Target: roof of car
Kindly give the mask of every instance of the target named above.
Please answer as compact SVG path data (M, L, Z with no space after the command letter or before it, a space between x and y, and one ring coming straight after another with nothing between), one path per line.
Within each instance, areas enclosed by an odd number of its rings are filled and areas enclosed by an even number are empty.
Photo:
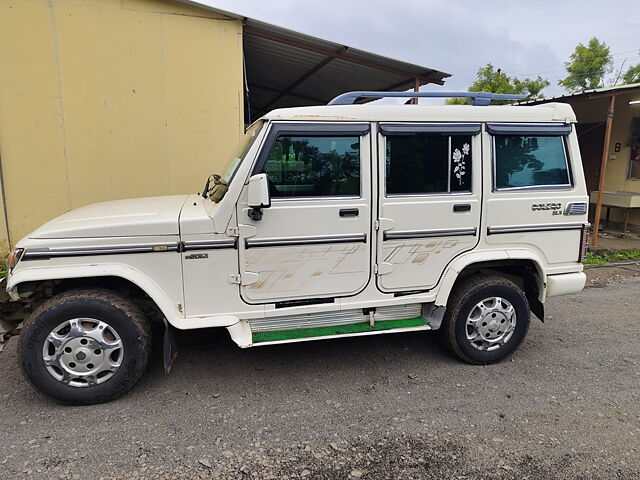
M393 122L397 121L408 122L487 122L491 121L500 122L576 122L576 118L571 106L564 103L548 103L543 105L529 106L515 106L511 105L495 106L447 105L418 105L372 104L338 105L288 108L274 110L264 116L264 119L276 121L286 120L291 121L384 121Z

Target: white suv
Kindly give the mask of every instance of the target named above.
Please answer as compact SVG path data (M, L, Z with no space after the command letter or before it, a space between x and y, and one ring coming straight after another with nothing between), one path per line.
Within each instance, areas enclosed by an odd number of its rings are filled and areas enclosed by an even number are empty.
M49 222L19 242L11 257L7 288L12 299L27 302L31 311L20 338L19 355L25 375L39 390L64 403L98 403L128 392L145 370L151 346L150 321L165 323L165 365L171 367L171 329L225 327L240 348L342 337L442 329L444 338L463 361L478 364L495 362L514 352L527 333L531 311L542 320L545 298L582 291L585 281L581 262L587 242L587 195L572 110L566 103L537 106L448 106L352 104L357 96L390 96L379 91L342 95L327 106L282 109L271 112L249 128L241 150L223 175L211 175L203 193L116 201L82 207ZM473 93L475 103L485 102L492 95Z

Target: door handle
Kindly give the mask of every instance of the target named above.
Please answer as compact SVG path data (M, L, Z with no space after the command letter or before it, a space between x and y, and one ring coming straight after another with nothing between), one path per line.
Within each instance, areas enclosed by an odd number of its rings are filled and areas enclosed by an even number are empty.
M456 212L467 212L471 210L471 205L469 204L455 204L453 207L453 211Z
M359 209L357 208L347 208L343 209L340 209L339 213L340 217L357 217L359 214Z

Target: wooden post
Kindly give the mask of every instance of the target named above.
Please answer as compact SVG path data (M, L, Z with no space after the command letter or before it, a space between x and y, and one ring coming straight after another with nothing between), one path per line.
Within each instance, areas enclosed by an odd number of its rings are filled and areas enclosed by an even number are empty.
M592 245L593 247L597 246L598 236L598 232L601 220L603 191L605 183L607 162L608 162L610 142L615 103L615 94L612 94L610 100L607 115L604 142L599 179L598 194L597 198L592 239Z
M418 78L415 78L414 83L414 92L419 92L420 82ZM416 96L415 98L412 98L411 103L417 105L419 100Z

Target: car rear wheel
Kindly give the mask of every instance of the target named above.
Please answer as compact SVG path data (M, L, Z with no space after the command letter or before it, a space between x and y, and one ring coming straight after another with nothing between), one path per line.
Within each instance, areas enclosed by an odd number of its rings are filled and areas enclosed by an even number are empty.
M147 367L151 346L151 330L147 319L135 304L112 291L100 289L71 290L51 298L35 311L25 322L19 343L19 360L26 376L37 389L61 403L72 404L93 404L109 401L127 393L137 382Z
M520 287L510 280L499 276L474 276L462 281L452 292L445 317L443 328L447 342L459 358L468 363L477 364L487 364L499 361L513 353L524 339L529 328L530 318L529 305L525 294Z

